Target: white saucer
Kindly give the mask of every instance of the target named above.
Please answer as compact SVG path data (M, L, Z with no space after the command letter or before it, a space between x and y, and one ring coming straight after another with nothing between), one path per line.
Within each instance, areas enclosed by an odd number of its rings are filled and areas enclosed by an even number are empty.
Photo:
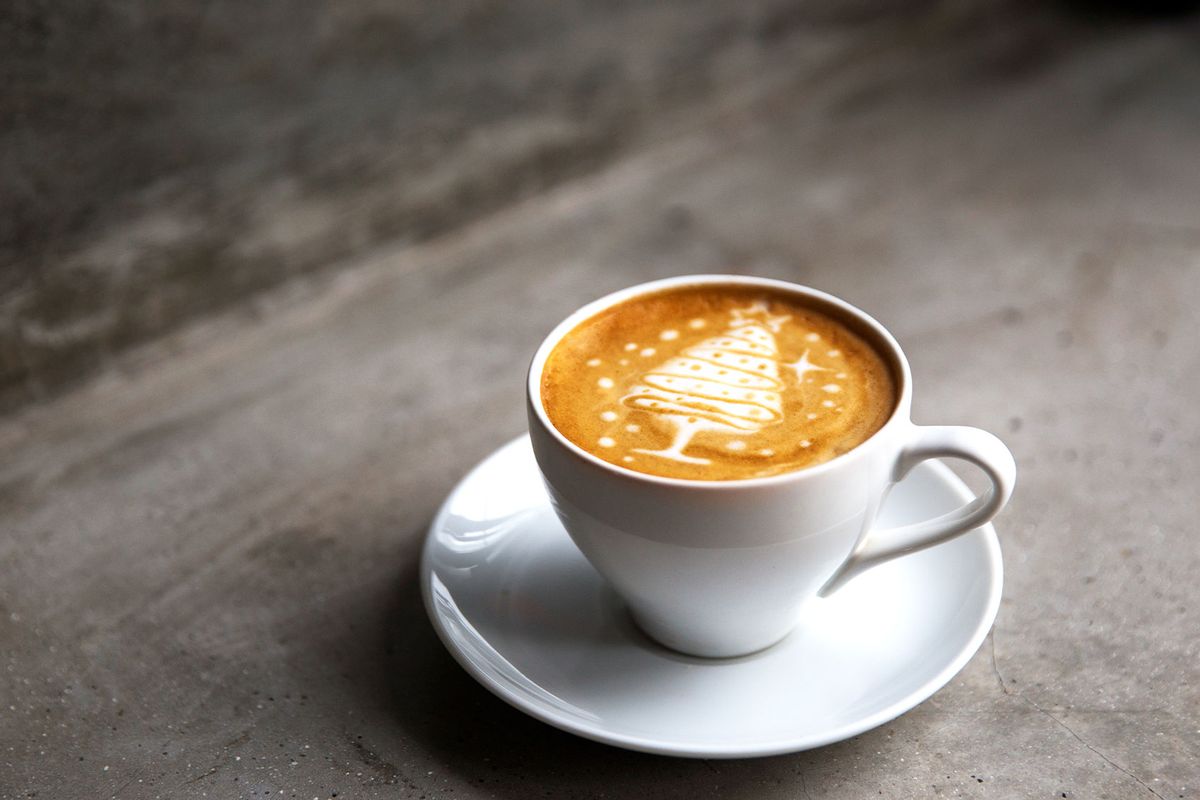
M551 509L526 436L500 448L467 475L446 500L430 528L422 564L423 595L434 626L450 653L483 685L514 706L554 726L597 741L653 753L706 758L762 756L818 747L854 736L906 712L947 683L975 653L990 628L1000 603L1002 556L991 524L934 548L884 564L861 575L828 599L812 601L799 627L782 642L755 655L730 660L706 660L680 655L658 645L636 630L623 606L570 540ZM946 466L929 460L919 465L888 497L880 523L887 526L928 518L956 507L972 494Z

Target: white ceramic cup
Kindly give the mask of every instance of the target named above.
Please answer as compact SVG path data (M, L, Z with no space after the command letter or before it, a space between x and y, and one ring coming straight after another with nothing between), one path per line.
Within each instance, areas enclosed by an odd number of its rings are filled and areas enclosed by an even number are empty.
M951 426L916 426L910 419L912 390L909 364L896 341L877 321L840 299L812 289L777 280L727 275L698 275L659 280L619 291L586 305L559 324L546 338L533 357L526 386L532 446L556 512L575 544L624 599L641 629L667 647L693 655L719 658L744 655L773 645L800 622L804 605L830 593L871 566L941 543L989 522L1006 504L1015 483L1015 462L1000 439L978 428ZM846 323L890 361L897 381L897 403L885 426L849 452L818 465L765 478L705 481L661 477L629 470L597 458L564 437L549 420L540 395L541 373L552 348L580 323L604 309L634 297L670 288L704 284L747 286L788 293ZM892 529L871 527L888 490L917 463L933 457L961 458L980 467L992 483L985 495L936 518Z

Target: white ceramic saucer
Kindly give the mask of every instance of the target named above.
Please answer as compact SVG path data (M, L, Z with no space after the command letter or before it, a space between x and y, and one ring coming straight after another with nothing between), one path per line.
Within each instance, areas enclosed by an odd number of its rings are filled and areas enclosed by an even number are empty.
M527 437L520 437L492 454L463 479L447 499L430 528L422 564L423 593L434 627L453 656L483 685L514 706L554 726L597 741L653 753L706 758L761 756L818 747L854 736L906 712L947 683L979 648L996 615L1001 594L1002 562L994 529L989 525L934 548L884 564L861 575L828 599L812 601L797 629L782 642L759 653L738 659L708 660L679 655L658 645L637 630L620 602L569 539L551 509ZM946 466L931 460L918 465L887 499L880 524L888 526L929 518L960 505L971 493Z

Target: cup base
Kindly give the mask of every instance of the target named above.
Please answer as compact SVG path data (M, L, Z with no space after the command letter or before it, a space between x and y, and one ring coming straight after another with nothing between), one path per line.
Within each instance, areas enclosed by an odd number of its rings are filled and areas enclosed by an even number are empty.
M640 631L660 645L683 655L707 659L733 659L753 655L768 649L783 641L795 629L795 623L790 624L781 632L774 630L769 636L756 638L740 637L736 640L724 641L702 638L696 635L681 634L673 628L663 624L629 606L630 616Z

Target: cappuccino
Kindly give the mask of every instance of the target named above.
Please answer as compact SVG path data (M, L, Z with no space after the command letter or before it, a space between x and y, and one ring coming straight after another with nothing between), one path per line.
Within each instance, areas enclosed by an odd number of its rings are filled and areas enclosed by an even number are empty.
M787 291L737 285L703 284L638 296L599 312L567 333L550 353L541 377L541 400L551 424L570 441L596 457L627 469L658 476L698 480L733 480L769 476L814 466L855 448L883 426L897 403L897 382L887 361L849 322Z

